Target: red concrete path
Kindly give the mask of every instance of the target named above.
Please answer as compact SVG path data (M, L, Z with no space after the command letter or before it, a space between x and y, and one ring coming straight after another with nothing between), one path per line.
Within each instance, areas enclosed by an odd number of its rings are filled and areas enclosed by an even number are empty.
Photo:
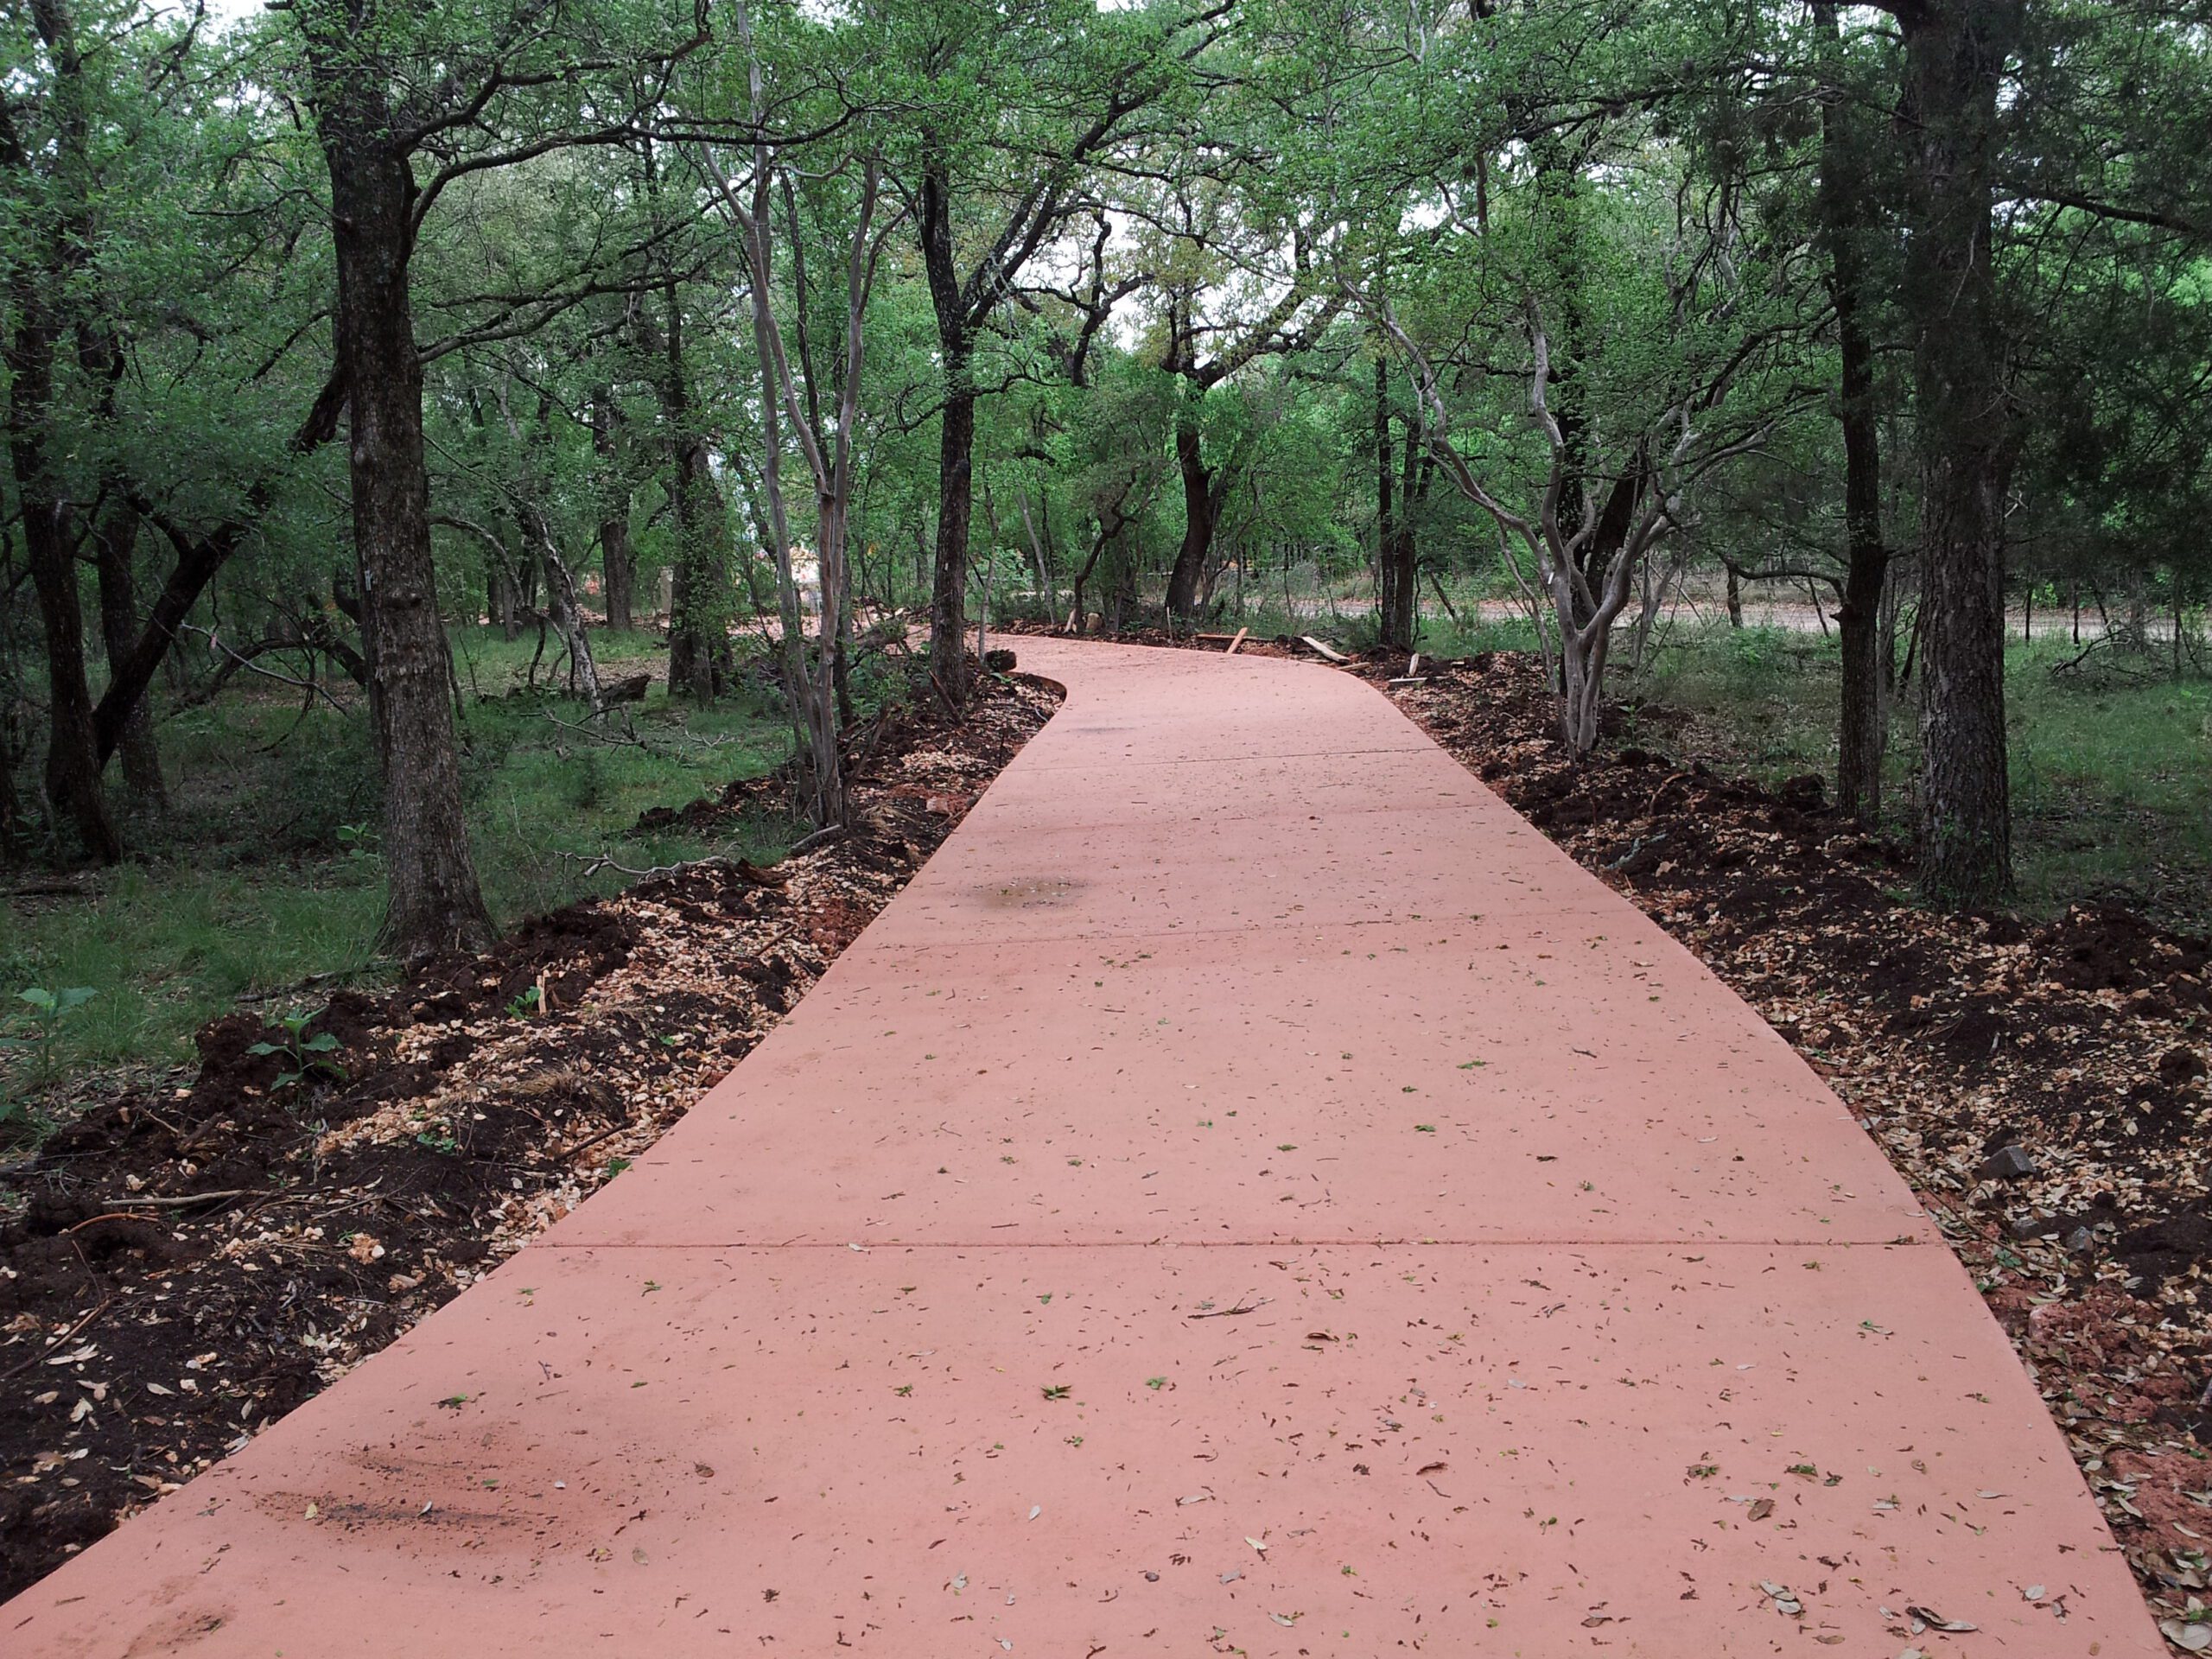
M2164 1648L2042 1402L1953 1257L1879 1154L1789 1048L1662 932L1526 826L1366 686L1309 664L1020 640L1024 664L1065 681L1070 699L917 879L774 1034L629 1173L397 1346L2 1611L0 1650L13 1655L741 1655L1026 1656L1773 1653L2151 1656ZM1980 1629L1911 1634L1912 1607Z

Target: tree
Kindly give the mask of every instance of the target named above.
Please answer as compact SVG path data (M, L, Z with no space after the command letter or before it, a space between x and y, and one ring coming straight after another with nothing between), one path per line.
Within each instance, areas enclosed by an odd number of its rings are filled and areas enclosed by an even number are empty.
M56 442L62 424L56 402L56 361L71 320L68 296L92 237L93 89L67 0L41 0L31 10L32 29L52 68L48 92L52 138L41 143L23 132L13 91L0 92L0 164L10 180L10 195L29 210L18 232L26 245L10 250L8 293L12 321L3 347L9 381L5 429L27 564L41 613L51 712L44 776L47 793L92 856L107 862L120 857L122 848L100 785L102 756L87 683L76 546L83 529Z
M547 35L540 11L435 14L389 0L297 0L293 13L306 61L308 94L328 173L336 287L332 329L339 375L346 390L353 523L372 707L385 785L386 944L405 958L488 945L493 932L468 844L448 690L451 671L439 612L424 454L423 357L414 328L410 268L424 216L456 181L578 144L620 143L634 129L637 111L619 102L607 118L577 124L565 102L546 110L522 110L523 95L629 63L672 64L698 44L697 36L664 52L601 55L600 41ZM426 182L414 174L418 153L439 162ZM467 146L469 135L493 135L490 146Z
M763 67L745 0L734 0L739 42L746 63L749 174L735 182L708 157L709 177L740 234L761 389L760 487L778 577L785 687L799 717L804 745L804 798L812 820L819 829L844 824L847 805L839 739L836 675L849 591L846 543L852 506L854 441L859 422L868 305L886 239L900 220L875 225L880 183L879 152L863 134L855 152L828 170L831 180L850 173L851 200L842 206L845 221L843 326L839 346L826 363L817 355L804 321L810 296L804 264L802 219L785 146L773 137ZM818 632L810 664L805 658L802 610L791 557L792 540L782 476L784 443L779 407L814 485L820 601ZM793 308L800 319L796 373L778 314L773 217L780 192L793 242ZM824 430L820 400L825 387L834 400L834 414Z
M1173 1L1117 13L1064 0L1031 0L1006 15L944 5L917 9L911 58L926 86L900 168L901 188L913 218L938 337L942 375L938 518L931 581L931 671L940 693L957 704L965 697L964 642L976 403L988 388L977 372L986 334L1041 251L1088 203L1082 188L1086 172L1132 137L1134 118L1166 98L1213 38L1227 4L1187 14Z
M1855 89L1845 79L1841 32L1832 0L1817 0L1812 8L1821 75L1818 218L1840 365L1837 412L1843 445L1846 570L1838 620L1842 649L1837 799L1840 810L1870 826L1878 820L1883 765L1888 733L1887 678L1881 658L1880 613L1891 558L1883 524L1879 415L1870 315L1875 302L1867 265L1876 225L1867 174L1868 140Z
M1999 95L2007 55L2017 41L2022 0L1898 0L1887 7L1903 29L1905 63L1904 129L1916 164L1908 212L1910 235L1903 302L1915 336L1916 418L1921 461L1920 883L1925 897L1943 906L1967 909L2001 902L2012 892L2002 632L2005 499L2018 443L2005 380L2005 330L1993 257L1993 192L1999 161Z

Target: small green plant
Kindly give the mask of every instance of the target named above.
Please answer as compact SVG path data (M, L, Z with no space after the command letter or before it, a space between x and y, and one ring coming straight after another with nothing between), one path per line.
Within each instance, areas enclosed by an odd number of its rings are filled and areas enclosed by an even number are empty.
M57 1076L56 1042L62 1023L97 995L92 988L80 987L65 988L59 993L35 985L20 992L17 996L32 1011L33 1033L30 1038L10 1039L34 1049L33 1074L34 1086L45 1086Z
M532 985L525 988L511 1000L506 1008L507 1016L513 1019L525 1019L538 1008L543 995L538 986Z
M270 1087L277 1090L296 1087L317 1076L340 1082L348 1075L344 1067L328 1057L342 1046L334 1034L327 1031L308 1037L306 1029L318 1015L301 1010L281 1016L277 1027L285 1033L282 1040L257 1042L247 1050L253 1056L280 1056L285 1066Z
M366 861L376 857L378 843L376 827L371 821L339 824L334 832L335 842L348 860L356 862Z

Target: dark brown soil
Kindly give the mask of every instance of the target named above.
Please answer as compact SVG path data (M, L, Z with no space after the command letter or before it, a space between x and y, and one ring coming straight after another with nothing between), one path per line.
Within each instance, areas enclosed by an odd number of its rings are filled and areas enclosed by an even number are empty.
M706 862L529 921L484 956L434 961L390 993L332 996L296 1033L244 1011L205 1027L190 1087L115 1097L58 1133L14 1179L0 1221L0 1599L21 1589L144 1503L236 1447L414 1324L620 1170L766 1033L938 844L1058 701L1040 683L983 682L969 716L954 725L931 705L906 705L856 736L855 832L771 869ZM739 814L772 779L732 786L719 810Z

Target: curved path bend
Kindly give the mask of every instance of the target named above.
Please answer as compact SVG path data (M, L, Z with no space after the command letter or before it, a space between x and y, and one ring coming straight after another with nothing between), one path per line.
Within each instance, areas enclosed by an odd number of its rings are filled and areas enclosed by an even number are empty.
M1120 1659L1131 1655L1795 1655L2146 1656L2164 1651L2126 1568L2021 1364L1913 1196L1829 1091L1744 1004L1646 918L1548 843L1365 684L1316 665L1021 639L1023 664L1065 682L1069 698L912 882L782 1025L632 1171L404 1340L0 1611L8 1656L778 1655ZM1978 1629L1913 1634L1914 1609Z

